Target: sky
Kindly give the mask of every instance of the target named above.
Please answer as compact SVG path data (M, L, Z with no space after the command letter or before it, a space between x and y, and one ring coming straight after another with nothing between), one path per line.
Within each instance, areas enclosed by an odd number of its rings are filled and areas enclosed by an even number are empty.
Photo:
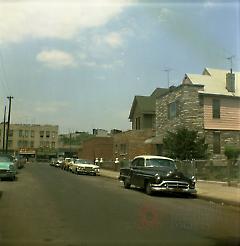
M92 132L92 128L128 130L132 128L128 118L132 103L135 95L149 96L157 87L167 88L169 74L169 85L180 85L186 73L201 74L205 67L220 69L230 69L230 62L227 58L232 57L232 67L234 71L240 71L240 2L236 0L221 1L217 0L174 1L134 0L33 0L0 0L0 115L3 119L4 106L8 106L7 96L13 96L12 104L11 123L38 124L50 124L59 125L60 134L78 131Z

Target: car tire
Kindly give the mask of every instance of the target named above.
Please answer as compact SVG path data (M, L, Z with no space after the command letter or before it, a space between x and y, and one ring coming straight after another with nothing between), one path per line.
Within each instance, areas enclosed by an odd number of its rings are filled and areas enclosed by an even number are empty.
M124 179L123 183L124 181L124 187L125 189L129 189L131 187L131 183L130 183L129 179Z
M147 195L152 195L153 193L153 191L151 187L151 182L147 182L145 186L145 191Z

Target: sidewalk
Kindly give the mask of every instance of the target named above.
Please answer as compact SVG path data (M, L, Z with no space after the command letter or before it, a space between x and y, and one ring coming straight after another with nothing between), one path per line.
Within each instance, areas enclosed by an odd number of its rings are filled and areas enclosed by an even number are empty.
M196 185L197 193L198 198L210 201L229 205L238 206L240 207L240 188L227 186L227 184L223 182L204 181L200 180L202 181L198 181ZM119 176L119 172L102 169L100 169L100 175L106 177L112 178L117 180Z

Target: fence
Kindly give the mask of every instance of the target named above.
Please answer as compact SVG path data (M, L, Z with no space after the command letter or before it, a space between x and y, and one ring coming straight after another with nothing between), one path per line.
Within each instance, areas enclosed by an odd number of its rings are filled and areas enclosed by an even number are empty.
M198 180L199 179L203 180L222 181L226 182L233 181L240 182L240 160L236 162L230 161L222 163L220 162L214 163L213 161L209 160L195 160L181 161L177 160L176 163L178 169L188 176L196 176ZM100 168L106 169L109 170L118 171L123 167L127 167L129 166L131 161L129 160L123 160L118 163L114 163L114 161L104 161L104 162L100 164Z

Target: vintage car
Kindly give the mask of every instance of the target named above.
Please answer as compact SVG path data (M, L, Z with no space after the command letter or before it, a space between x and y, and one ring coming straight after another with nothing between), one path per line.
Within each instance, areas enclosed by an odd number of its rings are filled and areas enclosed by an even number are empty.
M5 154L0 154L0 179L9 179L13 181L15 180L17 172L16 165L12 156Z
M71 168L72 168L72 172L76 173L77 174L86 174L99 175L99 166L94 164L94 162L90 160L82 159L76 159L74 162L74 163Z
M178 192L190 194L195 195L196 193L195 184L196 180L194 176L188 177L178 170L174 161L174 160L166 157L158 156L142 155L144 156L138 156L134 158L129 167L121 168L120 173L119 179L123 181L125 188L130 188L131 184L137 187L144 188L146 193L149 195L153 194L153 192L161 191L174 192Z

